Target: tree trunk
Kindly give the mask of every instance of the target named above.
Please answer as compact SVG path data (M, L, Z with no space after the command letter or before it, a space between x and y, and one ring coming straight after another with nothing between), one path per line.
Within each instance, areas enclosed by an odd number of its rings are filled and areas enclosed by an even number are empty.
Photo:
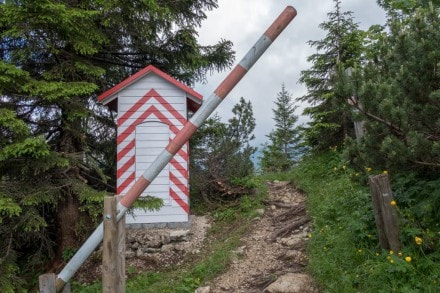
M78 199L76 195L70 193L66 187L64 199L59 202L56 216L57 228L57 240L56 259L62 261L64 254L70 250L75 251L79 244L78 225L80 221L80 209L79 211L80 204Z
M57 241L56 258L57 262L64 262L66 257L70 257L79 246L81 241L79 233L80 213L80 203L78 195L71 187L70 182L81 179L79 168L75 165L75 161L81 158L76 158L71 160L71 165L62 174L67 177L67 186L62 188L62 195L59 200L55 217L57 228ZM62 129L58 146L59 151L67 156L78 157L78 153L83 152L83 143L80 135L82 127L80 119L69 120L69 110L64 110L62 117Z

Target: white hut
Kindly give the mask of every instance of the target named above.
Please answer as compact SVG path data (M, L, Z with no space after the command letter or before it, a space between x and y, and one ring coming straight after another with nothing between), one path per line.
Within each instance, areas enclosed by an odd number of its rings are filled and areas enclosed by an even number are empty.
M193 90L155 67L150 65L100 95L97 100L106 105L111 109L117 111L117 194L123 196L130 189L137 179L149 166L177 133L184 125L188 118L188 114L197 110L202 102L202 96ZM135 210L135 216L126 216L127 224L175 223L188 222L189 214L189 196L188 173L189 156L187 143L179 151L171 161L148 187L141 196L153 196L163 199L164 205L158 212L146 212L140 209Z

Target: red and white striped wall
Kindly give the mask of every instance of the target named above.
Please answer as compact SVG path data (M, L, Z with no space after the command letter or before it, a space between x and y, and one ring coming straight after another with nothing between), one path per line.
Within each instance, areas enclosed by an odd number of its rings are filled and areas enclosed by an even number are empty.
M122 99L119 106L121 116L117 120L118 127L117 146L117 194L124 195L132 187L136 180L151 164L154 160L185 124L185 106L182 102L173 104L155 90L151 89L136 101L124 104ZM137 210L135 218L126 219L128 223L172 222L186 220L189 212L188 171L188 144L185 144L147 189L140 196L148 195L160 198L164 201L164 207L161 211L153 213Z

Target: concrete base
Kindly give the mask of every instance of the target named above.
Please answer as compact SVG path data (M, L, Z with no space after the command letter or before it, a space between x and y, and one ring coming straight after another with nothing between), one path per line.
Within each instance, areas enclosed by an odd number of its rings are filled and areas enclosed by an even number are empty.
M129 229L163 229L167 228L170 229L174 229L183 228L188 229L191 227L191 223L193 218L193 216L189 216L189 221L185 222L170 222L150 223L132 223L126 224L126 228Z

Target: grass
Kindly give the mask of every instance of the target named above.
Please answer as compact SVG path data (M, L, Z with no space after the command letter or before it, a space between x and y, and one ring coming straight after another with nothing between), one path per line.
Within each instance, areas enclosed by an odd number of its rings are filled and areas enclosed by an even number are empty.
M195 289L208 281L213 279L227 269L232 260L233 252L236 248L240 246L240 238L250 231L252 219L257 216L256 209L262 207L262 201L266 195L265 190L262 186L261 181L259 181L259 193L255 195L242 197L237 206L216 210L213 214L214 222L209 232L208 241L199 255L195 256L195 259L189 260L183 265L176 268L160 271L148 271L137 275L127 280L126 285L126 292L133 293L146 293L150 292L173 293L184 293L189 292L193 293ZM102 292L102 284L98 282L91 285L85 286L73 283L73 292L89 293Z
M297 186L308 194L308 209L313 221L314 228L308 247L309 261L309 269L313 277L321 287L323 292L440 292L440 262L438 249L433 249L438 241L440 233L438 225L427 229L432 234L436 234L437 241L418 245L410 235L414 225L402 225L412 219L410 210L400 214L402 242L404 247L400 252L387 251L379 248L374 219L368 187L363 183L368 174L360 174L355 172L341 162L337 153L333 151L323 155L307 158L290 175Z
M249 232L252 218L256 216L255 210L261 207L265 196L264 181L271 180L290 181L307 194L308 211L312 219L313 229L308 245L309 271L323 292L440 292L440 228L438 222L426 220L421 226L417 210L409 205L403 207L403 198L397 198L398 206L401 201L402 206L399 210L402 250L394 252L381 249L378 242L368 186L364 183L371 170L355 171L342 161L337 151L333 150L325 154L306 158L293 171L280 174L265 174L257 178L259 189L264 191L255 196L247 196L242 198L239 205L232 208L218 209L212 213L215 223L210 231L210 241L205 247L201 255L182 266L172 270L156 272L145 272L127 281L127 292L193 292L197 288L226 270L231 260L231 252L239 246L241 236ZM100 292L102 286L98 283L88 287L75 286L74 292ZM416 244L416 236L423 241Z

